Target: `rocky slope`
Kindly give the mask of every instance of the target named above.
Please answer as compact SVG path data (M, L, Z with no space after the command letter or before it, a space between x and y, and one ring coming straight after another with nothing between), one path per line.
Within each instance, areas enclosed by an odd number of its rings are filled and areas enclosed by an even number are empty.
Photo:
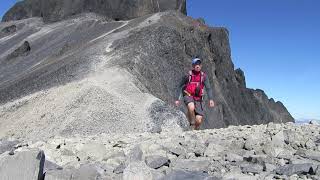
M17 21L1 22L0 31L0 137L13 136L20 138L46 138L59 134L64 136L75 134L91 135L99 133L158 132L167 128L176 128L187 129L186 119L182 112L171 106L175 99L176 83L180 78L190 67L190 60L193 56L197 55L204 60L204 69L207 73L214 90L214 95L217 106L211 110L206 107L206 121L201 128L210 128L225 127L229 125L256 124L275 122L279 123L293 121L293 119L282 103L269 99L262 90L255 90L246 88L244 73L240 69L234 70L234 66L231 60L228 32L225 28L212 28L177 11L169 11L146 15L153 11L126 17L124 21L116 21L102 13L80 13L87 11L76 8L75 14L64 13L56 14L56 11L47 11L48 15L64 20L53 23L42 22L47 18L30 18ZM45 7L52 2L56 2L57 7L65 7L60 1L35 1L29 0L16 4L7 14L18 15L14 10L19 4L39 2ZM185 1L169 1L173 3L167 6L165 1L158 1L164 4L165 9L177 9L184 12ZM8 18L10 20L30 17L30 15ZM33 5L22 8L33 12ZM139 6L140 1L136 1L134 7ZM122 8L118 5L109 7ZM129 19L137 16L142 16L134 19ZM31 15L38 16L36 12Z
M244 126L233 126L223 129L184 132L178 131L172 131L157 133L104 134L90 136L52 137L45 141L21 142L11 139L1 139L0 144L0 177L15 177L12 179L36 179L45 175L45 180L57 179L64 180L70 179L74 180L85 179L149 179L236 179L320 179L320 126L314 125L297 125L292 123L282 124L270 123L266 125Z
M130 31L138 30L155 22L160 18L160 14L130 21L118 22L107 22L93 14L84 14L72 19L48 25L44 25L39 18L30 19L4 24L11 26L16 23L20 33L7 36L1 39L1 72L1 82L0 99L3 104L0 108L0 118L1 136L8 135L27 138L46 138L55 134L69 135L78 133L83 134L95 134L101 132L111 133L140 132L157 130L166 123L154 124L158 119L164 121L164 117L171 123L177 122L181 125L186 122L183 113L167 106L164 102L142 89L141 83L126 69L112 62L121 56L121 54L114 55L110 47L113 41L128 36ZM12 49L19 49L21 39L30 45L30 51L21 53L17 50L11 53ZM15 98L15 101L9 102L7 101ZM13 55L16 51L18 55Z

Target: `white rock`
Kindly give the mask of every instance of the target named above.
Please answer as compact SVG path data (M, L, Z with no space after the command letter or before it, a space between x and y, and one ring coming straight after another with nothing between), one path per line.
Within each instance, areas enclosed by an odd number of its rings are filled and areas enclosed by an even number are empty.
M225 159L231 162L239 162L243 161L243 157L233 153L227 153Z
M225 149L223 146L217 144L211 143L210 143L206 149L204 153L204 156L211 157L213 157L221 155L222 152L226 150Z
M101 143L94 142L90 142L88 143L83 145L81 149L80 148L79 157L82 159L90 159L94 160L101 161L105 158L107 154L107 150L105 146Z
M241 180L257 180L258 178L254 176L247 175L240 173L235 173L231 172L226 174L223 176L223 179L228 180L236 180L234 179Z
M316 145L312 139L308 139L306 143L305 144L306 148L308 149L312 149L316 147Z
M144 162L140 161L136 162L133 162L129 163L126 169L124 170L123 175L123 180L150 180L154 179L152 172L152 169L147 166Z

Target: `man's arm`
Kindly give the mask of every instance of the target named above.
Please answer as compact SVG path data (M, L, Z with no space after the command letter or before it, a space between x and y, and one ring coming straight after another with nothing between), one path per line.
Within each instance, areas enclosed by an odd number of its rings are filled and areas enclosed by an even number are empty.
M206 89L207 95L208 93L209 100L213 100L213 91L208 77L206 76L204 83Z
M178 100L181 94L183 89L188 81L188 76L184 75L181 79L179 83L177 88L176 89L176 100Z
M213 92L208 78L206 76L204 83L206 90L207 93L209 97L209 107L214 107L215 105L214 101L213 100Z

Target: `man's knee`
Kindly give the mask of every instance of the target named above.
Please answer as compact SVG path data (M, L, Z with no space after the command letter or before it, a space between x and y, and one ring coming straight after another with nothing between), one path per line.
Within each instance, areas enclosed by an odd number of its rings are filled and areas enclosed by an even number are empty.
M203 120L203 116L196 116L196 124L200 124L199 125L201 124Z
M196 109L195 108L194 102L193 104L192 102L187 105L188 106L188 110L192 112Z

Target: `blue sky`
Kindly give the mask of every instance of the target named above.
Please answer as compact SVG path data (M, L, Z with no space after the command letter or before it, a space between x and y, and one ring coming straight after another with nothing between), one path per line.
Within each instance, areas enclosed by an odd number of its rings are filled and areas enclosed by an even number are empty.
M239 67L245 72L247 85L250 88L255 88L263 89L270 98L283 102L291 114L296 118L313 118L320 119L320 29L320 1L316 0L227 0L188 0L188 15L194 17L203 17L209 25L226 27L230 33L230 40L232 53L232 57L235 67Z
M18 0L1 0L0 5L0 17L2 20L2 17L7 10L14 5L17 1Z
M188 15L194 17L203 17L210 26L222 26L228 28L230 35L230 40L232 52L232 58L236 68L240 67L245 72L247 85L250 88L255 88L263 89L270 98L283 102L291 114L296 118L313 118L320 119L320 73L319 69L320 65L320 13L319 9L320 5L320 0L210 0L188 0ZM1 0L0 9L0 17L17 1L15 0Z

